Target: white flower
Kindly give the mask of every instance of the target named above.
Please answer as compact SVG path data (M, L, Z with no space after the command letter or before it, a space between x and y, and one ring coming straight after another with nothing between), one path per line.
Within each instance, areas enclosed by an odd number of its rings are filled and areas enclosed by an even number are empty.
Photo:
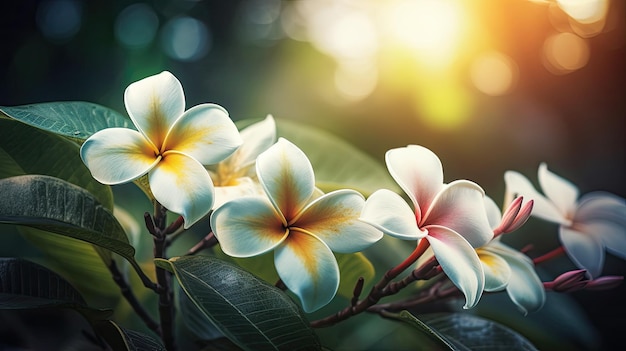
M213 104L202 104L185 111L185 99L181 83L169 71L134 82L126 88L124 98L127 111L137 130L122 128L110 128L99 131L86 140L81 149L81 157L95 179L105 184L120 184L129 182L147 174L151 190L155 199L169 210L182 215L186 229L210 211L214 200L214 188L210 176L203 165L217 163L232 153L242 143L237 129L224 108Z
M592 278L601 274L605 258L605 250L626 260L626 201L622 198L609 193L597 191L586 194L579 199L579 189L570 182L549 171L546 164L542 163L538 170L538 179L545 196L537 192L529 180L519 173L514 171L508 171L504 174L508 194L515 194L534 199L535 203L532 215L554 223L559 224L559 238L568 256L579 268L586 269Z
M383 233L357 220L365 201L361 194L352 190L338 190L322 195L316 190L313 170L309 160L302 151L286 139L280 138L277 143L258 156L256 163L257 177L267 196L251 196L234 199L217 208L211 216L211 226L224 252L233 257L251 257L274 250L274 261L279 276L287 287L299 297L306 312L314 311L326 305L335 295L339 285L339 268L332 251L346 253L361 251L380 239Z
M478 303L484 287L484 275L480 261L474 248L485 244L494 236L488 222L483 202L484 192L480 186L467 180L459 180L444 185L442 165L438 157L430 150L421 146L410 145L406 147L389 150L386 154L386 161L389 172L411 200L413 209L397 194L385 189L376 191L367 200L360 219L372 225L387 234L405 240L427 240L443 270L453 283L464 293L466 300L465 308L471 308Z

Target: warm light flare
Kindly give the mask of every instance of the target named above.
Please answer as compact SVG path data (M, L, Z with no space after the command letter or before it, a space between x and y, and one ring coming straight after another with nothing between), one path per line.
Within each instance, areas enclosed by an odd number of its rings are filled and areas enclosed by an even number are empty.
M609 0L557 0L557 3L562 10L579 23L588 24L597 22L603 20L607 14L609 6Z
M505 94L511 90L515 83L517 78L517 66L513 60L503 54L496 52L489 52L481 55L475 59L470 69L470 77L475 87L480 91L488 95L497 96Z
M415 1L405 0L392 3L386 12L386 23L392 36L398 43L418 52L420 59L425 60L432 64L449 61L457 50L460 42L463 26L462 10L458 1L444 0L425 0Z
M589 60L590 50L587 42L583 39L572 33L558 33L547 38L544 44L544 65L552 72L558 74L562 74L577 70L585 66Z

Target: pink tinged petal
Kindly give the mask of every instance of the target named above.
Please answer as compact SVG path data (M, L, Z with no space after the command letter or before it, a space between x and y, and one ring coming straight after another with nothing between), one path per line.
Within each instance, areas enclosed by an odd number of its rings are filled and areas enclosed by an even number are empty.
M183 114L185 106L185 99L182 87L178 79L169 72L165 71L160 74L148 77L131 84L126 88L124 96L125 104L128 114L137 128L142 133L153 143L156 148L160 150L166 135L176 119Z
M507 171L504 176L506 187L506 193L514 197L523 196L525 199L534 201L532 216L538 217L547 221L565 225L571 224L571 220L565 217L565 215L547 198L535 190L531 182L525 177L519 173L514 171Z
M157 164L159 160L151 146L139 132L125 128L108 128L95 133L84 142L80 151L81 158L92 174L95 179L104 184L120 184L129 182L145 174Z
M429 229L429 235L426 236L432 248L434 253L444 272L459 290L465 295L466 301L464 308L468 309L473 307L478 303L485 285L485 278L481 263L477 254L473 247L459 234L445 227L433 226Z
M239 168L251 167L255 162L259 154L267 149L276 142L276 125L274 119L270 114L264 120L253 124L243 129L240 133L243 143L239 149L230 158L236 158L236 162Z
M441 162L437 156L430 150L424 147L416 145L409 145L408 147L392 149L387 152L385 156L387 167L391 175L394 179L410 198L416 209L418 223L423 216L423 213L430 205L433 199L443 186L443 170Z
M339 269L335 258L329 247L316 237L297 231L291 231L288 238L275 249L275 264L278 274L287 287L300 298L305 312L313 312L328 304L336 294L339 284Z
M538 179L542 190L547 197L556 207L564 217L571 219L573 216L576 209L576 204L579 194L578 188L569 181L549 171L545 163L541 163L538 170Z
M626 200L608 192L597 191L583 195L578 203L578 208L574 218L575 222L587 222L597 220L607 220L621 225L622 226L626 226Z
M211 216L211 227L219 242L222 249L227 255L235 257L250 257L262 254L273 249L287 237L288 231L283 225L282 220L276 213L274 209L267 199L263 197L243 197L228 202L216 209Z
M491 228L494 229L499 226L502 218L502 215L499 208L493 200L489 197L485 195L484 200L485 208L487 216L488 222Z
M605 255L603 246L601 240L597 237L586 231L588 228L581 228L581 231L572 228L561 226L559 232L559 238L568 256L574 263L577 267L587 270L592 278L600 275L604 263Z
M431 225L437 225L447 227L463 236L473 247L480 247L487 243L493 236L493 232L489 223L484 203L484 192L481 187L474 183L466 180L457 180L447 185L436 197L433 201L432 206L423 218L423 228L427 228Z
M282 213L288 222L294 219L300 212L314 192L315 184L313 169L310 162L304 153L295 145L281 137L273 146L258 156L256 166L258 178L274 206Z
M180 118L176 120L168 134L164 143L164 148L168 150L175 150L179 152L184 153L194 158L204 165L214 164L222 160L234 152L242 142L238 130L225 109L218 105L212 104L203 104L195 106L184 113Z
M358 220L365 201L361 194L352 190L338 190L322 196L306 207L292 225L316 236L326 243L332 251L343 253L350 253L364 250L382 238L382 232L365 223Z
M184 219L184 228L188 228L203 217L211 210L214 199L214 191L213 184L207 171L198 161L186 155L169 151L163 157L157 166L149 172L149 183L155 199L170 211L180 214Z
M360 216L360 220L374 227L391 236L405 240L416 240L425 236L428 232L420 230L417 225L414 213L410 207L401 196L387 189L381 189L373 193L366 201Z
M593 236L596 240L601 242L605 249L609 252L623 259L626 259L626 227L609 221L594 221L582 224L577 224L577 227L587 235Z
M499 291L505 289L511 276L511 270L507 262L502 258L496 254L492 253L487 250L479 249L477 251L485 276L485 282L484 291L490 292L495 291Z

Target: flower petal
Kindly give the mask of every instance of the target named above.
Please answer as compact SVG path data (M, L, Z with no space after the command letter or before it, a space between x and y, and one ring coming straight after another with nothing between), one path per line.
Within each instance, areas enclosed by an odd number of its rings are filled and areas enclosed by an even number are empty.
M599 191L596 191L583 195L578 203L578 208L576 212L574 220L577 222L587 222L597 220L606 220L626 226L626 200L611 193Z
M532 216L538 217L547 221L565 225L571 224L571 220L566 218L564 213L563 213L547 198L535 190L534 186L531 183L526 177L519 173L514 171L506 171L504 177L506 185L506 191L511 199L518 196L522 196L528 201L532 199L534 202Z
M203 217L211 210L214 199L214 190L212 182L208 173L198 161L184 154L173 152L167 152L159 163L149 174L149 183L155 199L170 211L180 214L184 219L184 228L188 228Z
M276 142L276 124L274 118L269 114L264 120L253 124L241 130L240 134L243 141L243 143L234 154L229 157L229 162L235 163L237 166L233 168L240 169L249 167L254 164L259 154L267 149Z
M623 259L626 259L626 227L610 221L594 221L579 225L586 234L594 236L596 240L601 242L607 251Z
M485 275L485 282L484 291L490 292L495 291L499 291L505 289L511 276L511 269L506 261L498 255L488 251L488 248L482 248L477 250L478 255Z
M281 212L288 222L295 218L305 205L314 192L315 184L313 169L311 163L303 152L296 146L284 138L280 138L273 146L258 156L256 165L257 173L259 180L276 209Z
M254 181L248 177L242 177L234 180L235 185L223 186L215 186L215 199L213 208L217 208L228 201L246 196L265 196L265 193L262 187L258 182Z
M292 225L315 235L323 241L335 252L348 253L361 251L381 239L383 233L369 225L358 220L365 201L361 194L353 190L339 190L323 195L306 207Z
M211 227L219 242L222 249L227 255L235 257L249 257L259 255L273 249L286 238L288 233L269 201L264 197L249 196L240 198L227 202L215 210L211 216Z
M136 131L125 128L108 128L97 132L87 139L81 147L80 152L81 158L92 174L95 179L104 184L120 184L129 182L145 174L158 163L159 159L155 155L155 153L142 134Z
M380 189L373 193L366 201L360 216L360 220L371 225L389 235L404 240L416 240L425 236L426 232L419 229L417 225L414 213L410 207L401 196L387 189Z
M484 198L485 208L487 216L488 222L491 228L494 229L500 225L502 218L501 212L499 208L493 200L490 197L486 196Z
M577 267L587 270L592 278L598 277L601 273L605 258L604 249L600 240L592 233L579 231L569 227L561 226L559 232L559 238L568 256L574 263Z
M321 240L311 235L296 231L291 231L288 238L275 249L275 264L278 274L287 287L300 298L305 312L313 312L329 303L336 294L339 284L339 268L333 253Z
M547 197L566 218L572 218L576 209L577 201L579 194L578 188L569 181L548 170L546 163L541 163L538 170L538 180L542 190Z
M423 211L428 208L435 195L438 193L443 186L443 170L441 162L437 156L430 150L424 147L416 145L409 145L408 147L392 149L387 152L385 156L387 167L391 175L394 179L410 198L416 208L417 220L419 222L423 215Z
M432 225L438 225L447 227L463 236L473 247L479 247L487 243L493 236L493 232L489 223L484 202L484 192L481 187L474 183L466 180L457 180L447 185L436 197L433 201L432 205L424 215L422 228Z
M185 112L175 121L164 142L165 148L169 150L175 150L179 152L184 153L194 158L204 165L214 164L222 160L231 154L241 145L242 141L238 131L235 125L224 108L218 105L212 104L202 104L193 107Z
M530 312L538 311L544 304L546 297L543 285L535 270L531 260L520 252L509 247L497 241L492 241L488 247L489 251L494 252L506 260L511 270L511 275L506 290L510 298L518 307L524 315Z
M125 106L131 119L140 132L144 134L154 145L158 149L160 150L167 133L174 122L184 112L185 104L185 99L183 90L181 85L177 78L167 71L165 71L159 74L142 79L129 85L126 89L124 95Z
M439 226L431 226L429 229L429 235L426 236L440 265L445 273L449 278L465 296L466 300L464 307L466 309L472 308L478 303L485 285L485 278L481 263L475 250L461 235L447 228Z

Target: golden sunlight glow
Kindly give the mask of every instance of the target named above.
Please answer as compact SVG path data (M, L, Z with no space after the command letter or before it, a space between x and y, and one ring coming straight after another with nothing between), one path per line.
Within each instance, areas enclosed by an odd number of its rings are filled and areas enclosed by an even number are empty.
M515 62L508 57L498 52L489 52L481 55L475 59L470 69L470 78L475 87L480 91L488 95L495 96L503 95L510 91L516 82L518 70Z
M609 6L609 0L557 0L557 3L562 10L579 23L588 24L597 22L603 20L607 14Z
M543 52L544 56L544 65L552 72L558 74L562 74L577 70L585 66L589 60L590 50L587 42L583 39L572 33L558 33L547 38L544 44Z
M460 43L463 24L462 10L458 1L446 0L403 0L390 4L386 12L386 25L392 37L400 44L413 49L419 54L419 58L432 64L441 63L446 64L451 60Z
M430 127L441 130L449 130L460 127L469 117L472 109L471 98L466 90L457 81L450 79L443 79L437 82L431 82L427 89L420 89L415 101L415 107L419 114L422 121Z
M377 85L378 75L377 68L374 63L368 60L345 60L340 62L335 72L335 85L338 91L346 100L353 101L358 101L370 95Z

